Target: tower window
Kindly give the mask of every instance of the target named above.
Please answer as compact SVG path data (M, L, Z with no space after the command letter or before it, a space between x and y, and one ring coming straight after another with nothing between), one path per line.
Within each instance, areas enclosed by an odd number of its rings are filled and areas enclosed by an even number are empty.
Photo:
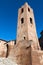
M29 13L30 11L30 9L28 8Z
M21 24L25 23L24 22L24 18L21 18Z
M25 36L24 39L25 41Z
M24 9L22 7L21 12L22 14L24 10Z
M32 25L33 21L32 23L32 18L30 16L30 22Z

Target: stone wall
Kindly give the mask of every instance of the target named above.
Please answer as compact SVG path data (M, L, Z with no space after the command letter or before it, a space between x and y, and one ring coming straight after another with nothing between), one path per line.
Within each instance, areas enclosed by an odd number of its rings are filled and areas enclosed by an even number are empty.
M1 40L0 47L0 57L4 57L13 56L14 54L14 53L15 41L6 42Z
M6 57L7 50L6 43L5 41L1 41L0 39L0 57Z
M39 50L32 50L31 55L32 59L31 57L32 61L32 65L43 65L43 51Z
M37 47L36 43L32 42L31 43L31 61L32 65L43 65L43 51L40 51L42 50L38 48L40 47Z
M10 57L14 56L14 52L15 54L14 49L15 45L15 41L11 41L7 43L8 45L8 57Z
M6 59L6 55L8 52L7 58L11 59L13 61L19 65L43 65L43 51L39 50L36 44L37 43L35 43L31 41L23 40L21 41L17 44L15 46L14 42L15 44L15 41L11 41L7 43L1 43L0 46L0 57L5 57ZM8 49L6 46L8 43ZM7 50L8 50L8 51L7 52Z
M9 55L8 58L12 59L13 61L16 62L18 65L31 65L31 46L29 45L29 42L25 40L25 41L21 41L19 43L15 45L15 47L14 47L14 51L13 51L12 54ZM14 52L14 54L13 53ZM13 55L12 54L13 54Z
M30 56L31 58L31 50L30 52L31 48L30 47L28 48L24 45L23 44L23 43L20 43L20 46L22 44L22 46L20 47L18 46L19 51L18 49L19 53L18 51L19 55L17 55L18 57L18 64L25 65L30 65L32 63L30 62L31 60ZM23 42L25 43L27 42Z

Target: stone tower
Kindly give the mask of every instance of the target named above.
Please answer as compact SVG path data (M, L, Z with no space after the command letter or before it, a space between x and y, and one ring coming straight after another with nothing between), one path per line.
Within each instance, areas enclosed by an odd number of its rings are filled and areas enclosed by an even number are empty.
M30 41L28 40L33 40L35 42L33 43L38 43L38 40L36 32L35 22L34 18L33 9L26 3L25 2L24 7L23 5L20 9L19 7L18 14L18 20L17 33L17 43L20 41L25 40Z

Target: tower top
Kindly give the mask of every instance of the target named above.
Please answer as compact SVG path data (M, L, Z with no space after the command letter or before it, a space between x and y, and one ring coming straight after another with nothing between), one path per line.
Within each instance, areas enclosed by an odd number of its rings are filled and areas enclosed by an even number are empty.
M25 5L28 5L27 1L26 3L25 1Z
M27 9L28 7L28 11L30 8L30 12L33 12L33 10L30 6L30 4L29 6L27 2L25 2L25 4L20 7L18 11L19 13L22 8L23 8Z
M21 7L20 9L19 7L18 15L18 19L17 32L17 43L19 43L19 41L23 41L24 40L28 41L31 40L35 42L36 44L36 40L38 44L38 40L36 30L34 17L33 9L29 6L27 2L22 6Z

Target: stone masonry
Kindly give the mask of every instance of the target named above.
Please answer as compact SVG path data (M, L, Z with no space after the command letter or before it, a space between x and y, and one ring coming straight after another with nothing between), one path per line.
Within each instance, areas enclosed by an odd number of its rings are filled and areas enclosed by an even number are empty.
M26 2L20 9L19 7L18 14L18 19L17 32L17 36L16 43L13 39L13 41L6 42L8 41L2 40L0 40L0 57L8 59L6 58L8 58L12 60L14 62L19 65L43 65L43 52L40 47L39 44L38 37L37 36L35 23L33 10ZM15 65L15 64L14 63L14 65Z

